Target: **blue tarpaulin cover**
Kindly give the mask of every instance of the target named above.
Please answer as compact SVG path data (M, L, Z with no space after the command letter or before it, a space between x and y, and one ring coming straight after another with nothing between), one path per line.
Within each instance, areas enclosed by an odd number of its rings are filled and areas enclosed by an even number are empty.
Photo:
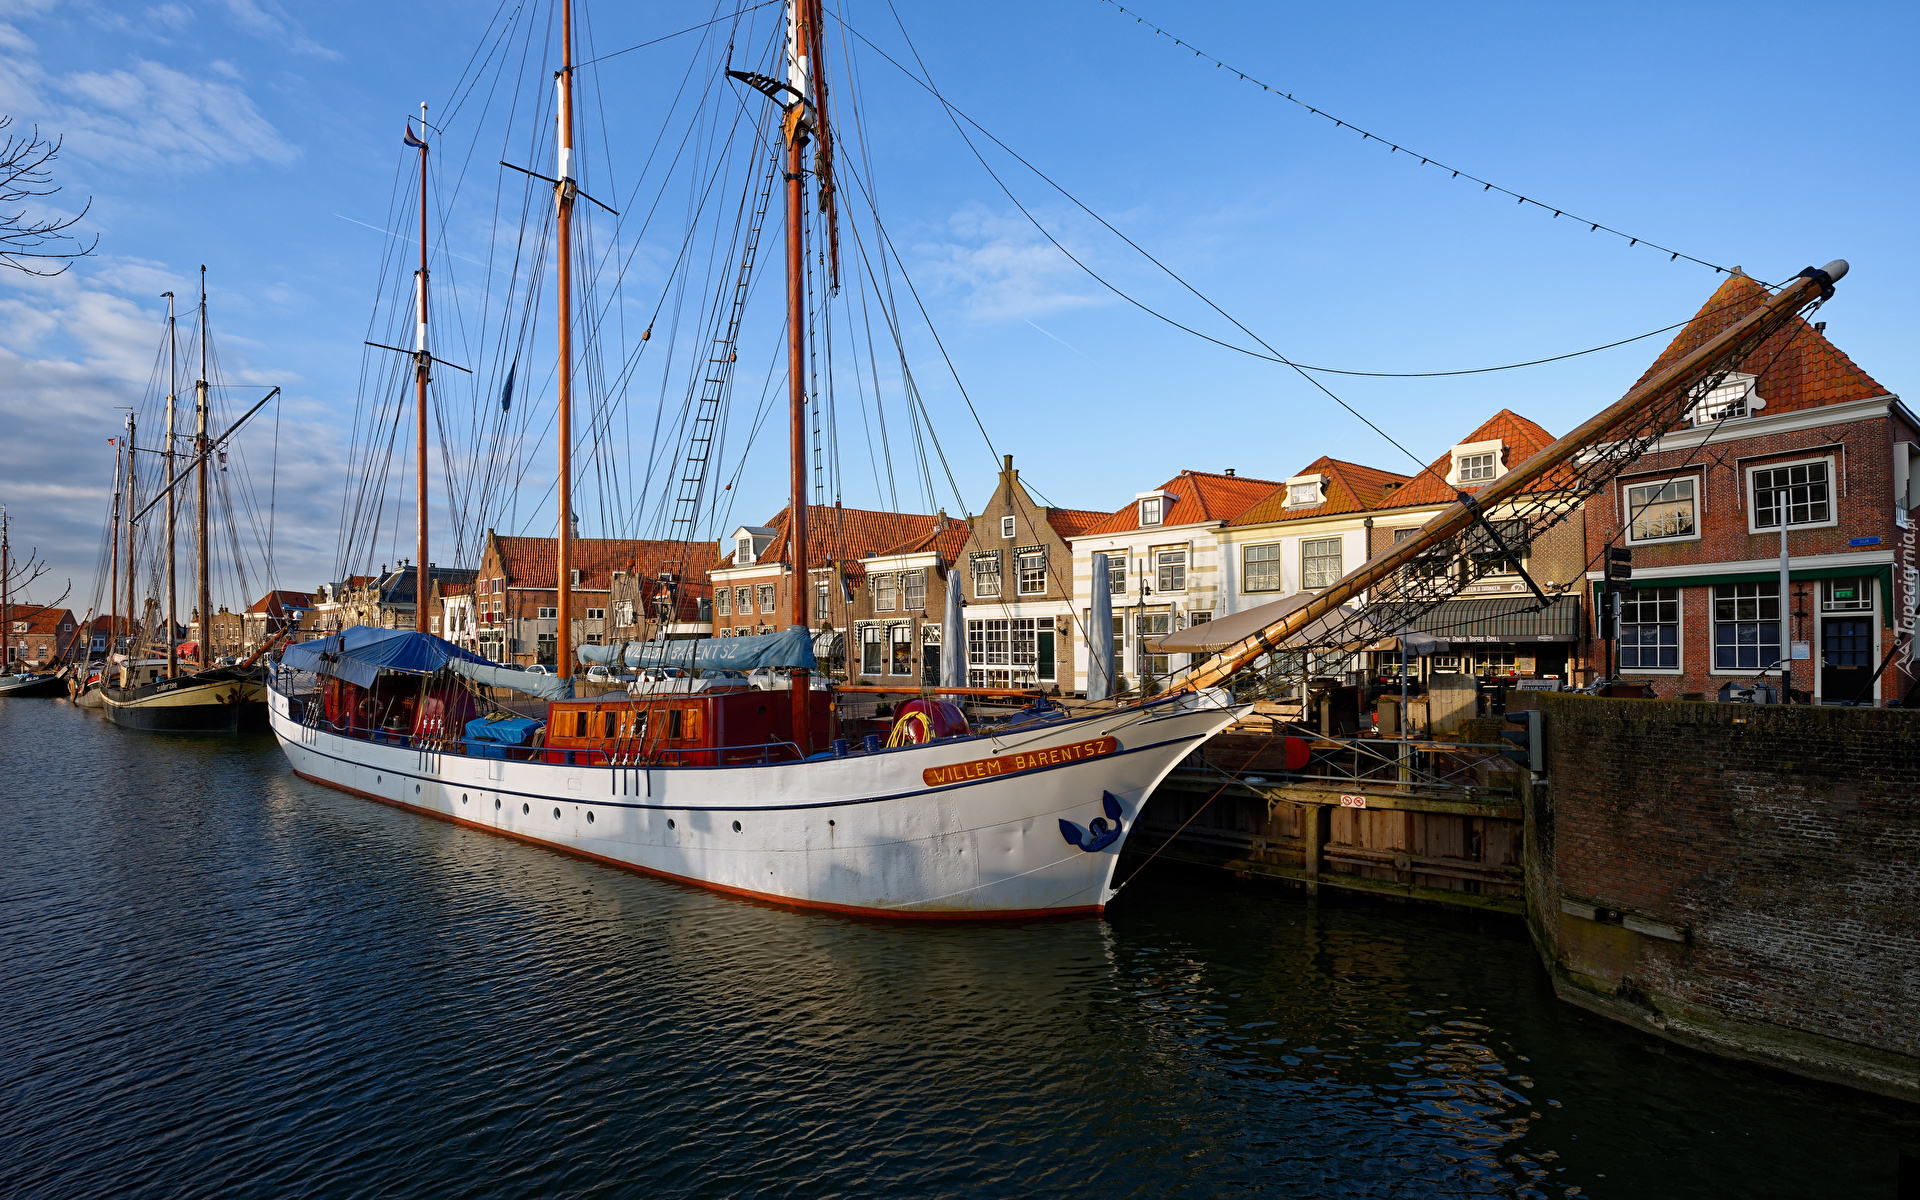
M332 675L363 687L370 687L379 671L386 670L414 674L431 674L451 662L468 662L493 666L489 661L438 637L413 631L356 626L318 640L295 644L282 652L281 665L296 670Z
M520 717L496 720L478 719L468 722L465 727L465 736L468 741L485 742L519 746L526 745L534 732L544 723L535 718Z
M624 664L631 668L666 666L703 670L726 669L745 672L759 667L785 667L813 669L816 664L811 633L796 626L777 634L722 638L617 643L603 646L585 645L577 647L581 661L589 663L612 663L624 644Z

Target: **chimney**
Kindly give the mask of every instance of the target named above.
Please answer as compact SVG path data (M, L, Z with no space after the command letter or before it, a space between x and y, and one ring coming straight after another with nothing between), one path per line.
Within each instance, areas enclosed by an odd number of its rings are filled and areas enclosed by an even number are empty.
M1227 477L1235 477L1236 473L1235 468L1228 467L1224 469L1223 474Z

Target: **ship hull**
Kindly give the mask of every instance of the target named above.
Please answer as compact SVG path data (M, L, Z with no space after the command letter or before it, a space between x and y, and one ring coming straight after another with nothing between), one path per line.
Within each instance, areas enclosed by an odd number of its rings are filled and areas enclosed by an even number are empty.
M65 684L58 676L49 674L30 676L0 676L0 698L12 697L22 698L57 697L65 692Z
M447 754L345 737L297 720L286 696L272 694L272 727L296 774L337 790L633 870L778 904L897 919L1008 919L1100 913L1113 894L1113 869L1144 800L1181 759L1244 712L1240 707L1109 713L1021 732L801 762L706 768L574 766ZM1091 822L1105 815L1105 794L1120 807L1122 835L1091 851ZM975 778L983 762L1002 762L1001 773ZM1007 771L1007 762L1042 764ZM965 778L936 786L929 778ZM1068 841L1064 820L1080 840Z
M126 728L162 733L231 734L266 731L269 727L265 684L255 679L225 679L203 682L190 677L129 689L110 687L101 689L105 709L114 723Z

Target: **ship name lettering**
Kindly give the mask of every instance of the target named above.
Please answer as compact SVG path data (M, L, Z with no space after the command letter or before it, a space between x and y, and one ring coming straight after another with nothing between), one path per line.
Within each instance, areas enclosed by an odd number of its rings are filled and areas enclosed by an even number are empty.
M929 787L969 782L1000 775L1077 762L1114 753L1118 748L1117 740L1110 736L1043 749L925 769L922 777Z

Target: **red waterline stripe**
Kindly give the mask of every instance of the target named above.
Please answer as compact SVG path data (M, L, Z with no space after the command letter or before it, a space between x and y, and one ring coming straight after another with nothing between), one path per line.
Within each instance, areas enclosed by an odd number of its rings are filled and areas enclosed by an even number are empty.
M1104 914L1103 904L1060 908L980 911L941 911L882 909L803 900L714 883L642 866L477 822L334 783L294 769L296 776L318 785L395 808L634 873L676 882L690 887L723 893L779 908L834 912L845 915L892 920L999 921L1030 920Z

